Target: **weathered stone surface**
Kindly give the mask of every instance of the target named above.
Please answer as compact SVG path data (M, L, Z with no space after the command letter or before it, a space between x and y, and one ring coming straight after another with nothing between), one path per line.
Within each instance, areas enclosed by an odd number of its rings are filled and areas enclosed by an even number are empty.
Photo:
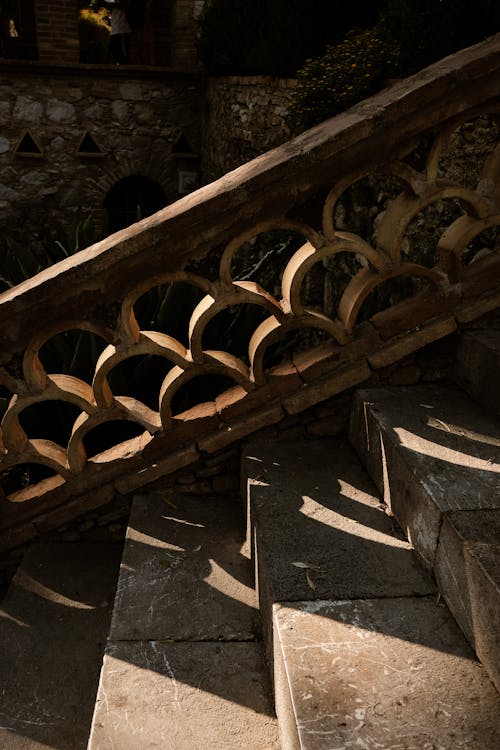
M62 750L86 750L106 636L108 631L121 549L119 545L97 544L69 544L53 543L34 545L24 560L0 609L0 633L3 646L0 650L1 697L0 706L0 747L11 750L40 750L47 748Z
M457 352L457 364L456 377L457 381L470 395L487 409L500 415L500 391L498 385L500 381L500 330L478 330L465 332L460 340Z
M485 672L477 662L446 608L437 605L434 598L427 598L357 601L293 602L275 606L274 620L277 633L276 646L284 665L276 684L278 717L293 714L296 729L282 746L302 750L394 748L421 750L460 748L464 750L495 750L500 742L499 699Z
M241 510L235 502L226 498L198 499L166 491L160 495L139 495L134 499L126 539L110 634L112 640L165 640L188 641L232 640L245 641L254 640L258 631L258 616L252 578L247 558L242 555Z
M273 443L251 443L244 449L242 470L246 483L261 572L269 587L274 601L332 598L355 598L381 596L406 596L427 594L435 590L433 582L422 569L411 549L381 505L375 488L350 446L343 438Z
M500 306L500 292L497 291L492 294L470 301L470 300L463 302L454 312L455 317L459 323L464 323L472 321L484 315Z
M412 332L399 337L374 353L368 355L368 360L371 366L376 369L390 365L430 343L447 335L455 331L457 327L455 319L450 316L444 316Z
M500 510L476 511L451 512L445 516L440 534L435 567L436 579L452 613L474 648L496 686L500 689Z
M260 429L274 424L282 419L284 415L280 402L274 402L265 407L239 418L230 424L221 426L218 432L204 437L198 441L198 446L200 450L208 453L213 453L222 449Z
M335 395L346 389L359 384L366 380L370 377L371 373L366 360L361 360L353 364L342 365L330 375L309 385L305 385L302 389L291 395L283 398L283 405L288 414L297 414L309 407L314 405Z
M122 178L135 174L141 174L155 181L165 193L165 202L172 202L178 197L177 166L171 156L171 147L182 132L196 151L200 150L199 84L195 75L164 73L161 79L151 71L147 75L128 66L127 72L112 66L101 66L97 69L73 69L70 74L34 64L22 69L0 71L0 85L15 76L15 85L1 96L4 121L2 136L11 146L0 151L0 178L11 190L2 218L2 228L23 215L26 237L40 230L50 215L52 224L68 226L68 217L75 213L83 218L91 213L99 230L105 227L104 201L111 186ZM44 152L45 159L37 161L37 167L45 172L58 199L46 198L35 183L22 184L21 179L34 170L32 160L12 160L12 150L28 129ZM103 156L96 160L82 158L78 151L81 140L87 130L101 148ZM145 120L148 127L139 132L136 126ZM7 180L7 171L15 167L13 179ZM140 102L140 111L134 112L132 105ZM53 12L49 23L52 29L55 23ZM193 86L186 86L189 77Z
M254 550L258 580L259 604L262 615L269 659L273 655L272 606L275 602L311 599L425 595L435 590L434 584L420 566L408 543L402 539L389 516L384 513L374 487L351 449L344 440L319 440L273 443L262 442L249 443L243 454L242 479L247 498L251 532L249 536Z
M442 513L458 510L474 510L500 507L500 435L498 423L489 417L461 391L450 386L421 385L412 387L371 389L358 392L355 397L350 427L351 439L372 477L416 550L428 565L433 565Z
M196 446L192 445L170 454L163 459L159 459L149 463L134 474L131 474L115 481L114 485L118 491L124 494L131 492L156 480L166 474L189 465L196 462L199 456Z
M194 750L217 749L279 750L278 732L270 698L265 686L265 670L258 643L167 643L154 641L146 642L121 642L109 644L104 662L89 750L149 750L162 747L172 750Z

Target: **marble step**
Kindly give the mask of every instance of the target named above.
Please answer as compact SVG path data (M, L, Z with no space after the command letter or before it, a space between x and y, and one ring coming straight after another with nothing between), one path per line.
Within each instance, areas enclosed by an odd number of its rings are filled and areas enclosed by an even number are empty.
M424 562L434 572L441 591L450 609L495 683L499 688L500 635L500 422L495 416L487 413L460 390L450 386L427 385L403 388L361 390L356 395L351 418L350 432L352 441L392 511Z
M246 492L261 611L267 624L268 652L272 652L275 698L283 750L330 750L334 748L400 748L404 750L457 747L472 750L492 750L499 744L498 694L437 592L433 581L394 522L348 442L340 440L280 443L255 442L246 446L243 456L243 483Z
M277 724L271 699L260 634L260 624L251 566L242 549L244 520L239 503L223 498L186 498L171 494L151 494L134 497L124 550L111 628L102 670L88 750L151 750L162 746L173 750L200 750L211 747L223 750L279 748Z
M457 381L471 396L488 410L493 412L500 416L500 330L488 329L490 330L471 330L462 334L457 349L457 365L455 377Z
M104 543L53 543L36 543L26 555L0 607L0 748L7 750L43 750L54 747L58 750L84 750L87 745L104 650L109 627L121 553L121 545Z

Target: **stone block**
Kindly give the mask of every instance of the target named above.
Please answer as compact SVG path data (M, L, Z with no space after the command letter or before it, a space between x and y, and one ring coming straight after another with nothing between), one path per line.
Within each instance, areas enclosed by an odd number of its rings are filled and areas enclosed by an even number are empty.
M497 291L492 294L485 295L477 299L467 300L461 303L454 311L454 316L459 323L467 323L477 319L500 306L500 292Z
M500 435L498 423L487 415L462 392L452 386L420 385L412 387L384 388L359 391L355 397L350 425L351 440L394 515L418 553L428 566L433 566L442 514L456 510L474 510L500 507Z
M274 606L276 648L282 663L276 681L276 702L278 721L289 730L281 746L300 750L398 748L417 750L461 747L468 750L496 750L500 742L500 726L498 720L498 694L444 606L436 606L435 597L344 601L292 602Z
M441 530L436 558L435 572L438 584L452 613L479 657L497 688L500 689L500 510L450 512L445 517Z
M265 686L265 670L258 643L170 643L154 641L143 642L119 642L109 644L104 661L88 750L107 750L112 747L121 750L144 750L155 747L163 747L172 750L195 750L216 749L280 750L278 732L270 698Z
M347 389L359 384L368 379L372 373L365 359L352 364L341 366L329 376L304 386L294 394L283 398L283 406L288 414L296 414Z
M391 518L385 513L372 483L350 447L345 440L322 439L279 443L259 441L246 445L242 460L242 482L246 495L258 582L259 602L265 628L268 654L272 655L271 609L275 602L307 599L426 595L435 590L434 584L419 564L408 543L402 539Z
M241 510L235 502L225 498L187 498L170 490L157 495L139 495L134 498L127 532L110 636L112 640L253 641L258 631L258 616L252 578L247 559L242 555Z
M85 513L107 504L112 501L114 494L114 490L112 485L104 485L91 493L74 499L51 511L41 514L35 518L34 524L40 534L55 529Z
M457 381L471 396L488 410L500 415L500 392L498 384L500 383L500 330L478 330L465 332L461 338L457 350L457 365L455 376Z
M283 410L280 403L276 401L271 404L235 421L230 424L220 427L217 432L202 438L198 441L198 446L200 451L210 453L214 453L251 434L262 428L275 424L283 418Z
M402 335L395 339L390 341L382 348L367 356L371 367L378 369L392 364L432 342L452 333L456 330L457 326L455 319L450 316L444 316L429 323L407 334Z
M152 462L140 469L136 470L134 474L130 474L114 481L114 485L115 489L122 494L127 494L134 491L140 487L147 485L164 476L189 465L196 462L200 457L195 445L191 445L184 448L169 455L162 459Z
M121 551L120 545L79 543L36 543L25 556L0 610L0 638L3 646L0 650L0 672L2 676L2 699L0 729L0 747L11 750L34 750L40 748L85 748L88 739L106 638L109 626Z

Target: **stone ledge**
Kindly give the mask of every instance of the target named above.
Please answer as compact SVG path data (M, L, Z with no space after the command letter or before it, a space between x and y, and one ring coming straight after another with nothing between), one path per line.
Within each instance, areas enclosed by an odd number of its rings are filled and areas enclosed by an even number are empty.
M365 359L354 364L341 367L329 377L318 380L310 384L303 386L298 392L283 399L283 405L287 413L291 415L296 414L324 400L345 390L361 383L370 378L371 372Z
M368 355L368 361L371 367L378 369L392 364L432 342L454 332L457 328L457 324L453 316L447 315L431 321L431 322L411 332L392 340L376 352Z

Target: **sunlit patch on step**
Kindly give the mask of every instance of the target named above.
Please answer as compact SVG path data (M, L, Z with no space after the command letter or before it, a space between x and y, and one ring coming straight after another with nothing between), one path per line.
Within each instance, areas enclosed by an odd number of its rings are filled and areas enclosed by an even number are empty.
M48 587L38 581L21 569L17 573L15 581L16 585L21 587L26 590L49 601L54 602L63 606L79 609L88 610L94 610L96 607L68 597L63 594Z
M396 428L394 430L398 437L402 446L414 452L442 461L476 470L481 470L496 473L500 473L500 463L496 462L493 456L490 460L482 458L450 448L417 435L403 428Z
M427 417L423 422L429 427L443 431L478 442L498 447L500 447L500 439L490 435L482 434L455 424L431 417Z

